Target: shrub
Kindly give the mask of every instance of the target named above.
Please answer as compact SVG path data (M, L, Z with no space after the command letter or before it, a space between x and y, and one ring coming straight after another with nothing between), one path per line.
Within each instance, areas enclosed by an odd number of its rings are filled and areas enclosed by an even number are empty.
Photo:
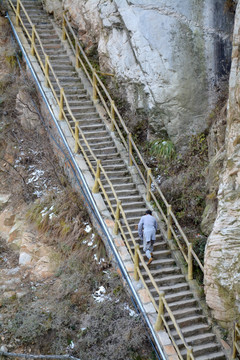
M174 157L175 155L175 148L173 142L170 140L166 140L158 139L151 142L150 143L150 155L154 156L158 159L161 158L170 159Z

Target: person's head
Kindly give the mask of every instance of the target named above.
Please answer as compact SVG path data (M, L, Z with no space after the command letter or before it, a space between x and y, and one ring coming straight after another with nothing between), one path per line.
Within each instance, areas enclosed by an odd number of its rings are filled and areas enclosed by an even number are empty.
M145 214L148 215L146 214L152 215L152 211L151 210L147 210Z

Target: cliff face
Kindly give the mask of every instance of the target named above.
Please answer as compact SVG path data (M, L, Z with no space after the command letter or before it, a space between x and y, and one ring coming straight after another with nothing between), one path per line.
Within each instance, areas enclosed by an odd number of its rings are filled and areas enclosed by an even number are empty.
M240 3L238 3L236 12L233 39L232 65L229 86L229 97L225 146L226 155L218 193L218 202L217 217L212 231L208 239L205 255L205 291L208 304L213 310L215 317L224 322L235 320L240 318L240 232L240 137L240 110L239 106L240 96L239 86L240 82L240 70L239 65L240 55L239 51L240 41Z
M231 52L231 44L230 39L233 17L224 7L225 2L221 0L184 0L180 2L173 0L100 0L96 1L90 0L63 0L64 8L69 11L70 17L77 27L80 37L89 49L96 43L102 69L106 69L114 72L120 85L120 92L124 93L133 110L143 109L148 113L149 129L149 134L154 133L158 135L166 133L179 148L184 150L189 135L199 133L205 130L207 126L206 119L208 112L215 102L217 97L216 92L220 79L229 72Z

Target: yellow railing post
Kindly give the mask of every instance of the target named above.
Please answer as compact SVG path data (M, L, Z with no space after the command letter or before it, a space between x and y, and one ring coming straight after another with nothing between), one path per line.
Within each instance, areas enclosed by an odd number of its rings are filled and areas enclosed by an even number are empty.
M133 165L132 156L132 135L130 132L128 135L128 146L129 162L129 166L132 166Z
M172 236L171 228L172 224L172 218L171 213L172 209L171 205L168 205L167 208L167 239L170 240L171 240Z
M114 230L114 234L117 235L118 233L118 222L120 218L120 211L121 201L118 200L117 203L117 207L115 215L115 221Z
M65 11L63 12L62 27L62 40L66 40L66 24L65 15Z
M97 160L97 168L95 176L95 181L92 191L94 193L98 193L99 191L99 185L100 173L100 169L101 161L99 160Z
M20 12L20 0L17 0L16 15L16 25L19 26L19 22Z
M111 131L114 131L115 127L114 123L115 121L115 113L114 106L115 104L113 100L111 100Z
M75 60L76 68L79 68L80 66L79 55L80 57L80 51L78 43L76 41L75 46Z
M192 280L193 278L193 267L192 252L192 243L189 243L188 246L188 280Z
M139 279L138 268L139 270L139 257L138 252L140 248L139 244L138 243L135 247L134 260L134 277L135 281L138 281Z
M78 123L76 120L75 125L75 147L74 152L77 153L78 153L79 147L78 140L79 142L79 130Z
M31 55L33 55L34 57L35 53L35 34L36 36L35 29L35 25L33 25L32 30L31 46Z
M164 292L160 292L159 297L159 307L157 319L155 324L154 329L157 331L159 331L163 329L163 322L162 317L164 313L164 304L163 302Z
M97 83L96 72L94 69L93 74L93 81L92 79L93 83L93 100L96 101L97 99Z
M60 103L59 105L60 109L59 116L59 120L62 120L63 118L63 110L64 98L63 94L64 96L64 89L62 88L60 88Z
M192 360L193 356L193 351L192 347L188 347L187 350L187 360Z
M48 88L49 86L49 56L45 54L45 84Z
M151 186L152 182L151 177L151 170L152 169L148 168L147 175L147 195L146 197L147 201L151 201Z

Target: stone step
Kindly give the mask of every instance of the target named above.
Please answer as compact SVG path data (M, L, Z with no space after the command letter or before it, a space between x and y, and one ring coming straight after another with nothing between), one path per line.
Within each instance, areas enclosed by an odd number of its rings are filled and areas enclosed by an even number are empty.
M117 192L118 191L130 190L129 191L133 190L133 192L136 188L134 183L130 183L126 184L117 184L114 186L114 190ZM109 193L107 192L111 191L111 188L109 184L106 184L105 187L106 192Z
M157 269L159 270L165 267L174 267L175 263L175 261L171 258L162 259L154 259L152 263L149 266L150 271L152 272L153 269ZM142 265L140 265L140 268L142 268ZM174 301L173 299L172 301Z
M192 299L193 297L193 295L191 291L190 290L186 290L177 293L173 293L167 294L165 296L167 303L168 301L169 306L171 302L182 301L184 299Z
M90 130L84 132L84 134L87 139L92 137L94 135L96 136L97 134L99 138L104 137L108 135L108 133L106 129L104 130L98 131L96 134L96 131L94 131L90 129Z
M188 299L174 301L174 302L169 303L169 305L172 311L177 310L178 310L190 307L198 306L197 301L195 298L186 298ZM180 273L180 269L178 267L179 271Z
M116 190L116 192L118 196L119 199L122 196L127 196L136 195L138 194L137 190L131 190L133 189L127 190L129 189L125 189L121 190ZM112 192L109 190L110 191L106 191L108 195L109 196Z
M215 339L215 335L214 334L210 332L207 332L203 334L197 334L190 336L189 336L185 339L188 345L191 346L195 346L200 345L202 346L207 343L211 343ZM177 346L181 349L182 347L182 350L184 346L181 340L182 339L177 339L176 342Z
M197 314L202 314L202 309L196 306L197 307L188 307L183 309L183 308L177 310L173 310L172 312L176 319L176 320L189 317L189 316L193 316ZM167 321L168 319L169 321L170 317L166 311L164 315Z
M143 201L143 197L142 199L141 195L137 195L135 196L131 196L131 198L130 198L126 196L122 196L119 200L121 200L123 206L123 204L129 204L133 203L134 204L138 202L143 202L145 204ZM116 205L115 201L113 197L110 197L111 202ZM113 174L114 176L114 173Z
M58 37L59 36L51 34L53 35L49 35L49 37L46 37L46 34L45 36L41 35L41 41L43 45L43 46L52 44L53 46L56 45L60 45L61 47L61 42L60 42Z
M132 182L132 178L130 176L128 177L124 176L120 178L118 177L111 177L111 178L108 176L110 180L112 184L117 185L115 184L119 184L119 182L127 184L126 183ZM103 174L102 176L101 174L100 179L103 184L107 184L108 182L106 178L105 178ZM112 206L115 207L116 207L116 203ZM136 205L139 203L132 203ZM107 175L108 175L108 171L106 171ZM143 201L142 203L144 205L145 205ZM103 166L104 168L105 170L105 166ZM114 175L114 172L113 173Z
M202 355L207 351L205 350L210 351L219 352L219 346L215 343L211 343L213 342L207 344L206 343L204 347L201 345L194 346L193 350L193 354L195 359ZM185 357L186 357L187 353L187 349L185 349L181 351L181 355Z
M151 274L155 277L159 276L159 274L163 275L174 274L180 274L181 272L180 268L176 266L172 265L174 266L168 266L160 268L162 269L151 268ZM174 309L179 309L177 308L181 307L181 303L180 305L179 302L176 302L168 305ZM143 268L142 273L142 274L144 278L148 278L148 274L147 273ZM194 303L194 301L190 301L195 304L196 303L196 299Z
M138 208L142 208L146 205L145 204L142 200L142 202L132 202L122 203L121 201L121 204L125 212L131 210L136 210ZM116 209L117 205L115 201L115 204L113 206L114 209ZM132 200L130 199L129 199L130 201Z
M65 63L66 62L61 62L59 63L55 61L52 61L50 58L51 63L53 63L53 65L54 69L57 74L62 73L67 73L69 71L73 71L73 68L71 63L69 59L69 61ZM50 34L49 36L51 36Z
M165 276L167 277L162 277L155 279L156 283L160 286L161 285L167 285L167 283L170 287L172 285L181 283L186 281L184 275L180 274L172 274L174 275ZM151 280L149 279L145 281L147 284L151 283ZM156 246L155 244L154 246L154 250L155 248ZM155 254L155 250L154 251L154 255ZM166 245L167 247L167 244Z
M53 53L54 54L49 54L49 56L51 63L55 64L53 65L57 64L61 65L62 64L69 64L70 61L69 58L66 53L57 54Z
M86 98L86 99L87 100L80 98L73 99L72 97L68 99L68 102L71 107L71 109L74 107L80 106L81 108L83 107L90 108L88 107L93 107L93 103L92 101L87 99L87 95Z
M89 106L84 106L80 104L76 106L71 105L71 110L74 115L76 114L87 113L97 113L95 107L91 105ZM66 109L66 106L64 106L64 109Z
M182 330L182 328L190 326L194 324L202 323L206 323L206 319L205 316L197 314L191 316L179 319L177 319L177 323L180 327ZM174 325L172 321L167 321L168 325L171 330L174 329Z
M87 140L89 145L90 145L92 150L95 150L108 148L112 148L114 147L114 143L113 141L109 139L110 140L106 142L94 143L94 144L90 142ZM83 147L85 148L88 146L84 143L86 142L82 142Z
M86 125L92 121L96 119L100 120L99 114L96 112L90 112L92 113L88 112L90 113L82 113L74 114L74 117L78 120L85 119L86 123L87 124L82 124L86 127L85 125ZM105 129L106 127L104 126L106 125L101 122L101 127ZM68 119L71 120L71 118Z
M210 327L208 324L204 324L202 323L200 324L195 324L185 327L181 328L182 334L183 332L184 337L190 337L197 333L200 334L208 333L210 329ZM176 330L172 330L171 334L175 337L178 337Z
M73 78L65 77L58 77L58 80L63 88L65 89L69 87L78 89L78 88L80 89L84 88L83 84L81 82L77 77ZM50 72L49 77L53 84L55 84L57 83L54 76L53 76ZM95 108L94 110L96 111Z
M129 208L127 209L126 207L125 213L128 220L128 217L132 215L132 213L134 213L139 216L140 219L142 213L145 212L145 208L140 208L140 205L139 207L134 209L135 208Z
M221 350L219 351L213 352L213 353L211 352L210 354L210 350L206 352L206 354L195 358L198 360L222 360L226 359L225 355L224 354Z
M110 172L112 172L113 177L121 177L129 174L128 170L124 164L124 163L121 157L120 156L116 157L116 156L113 158L105 158L101 160L101 163L108 172L108 173L110 177ZM92 165L96 168L96 164L97 165L95 160L91 160Z
M178 292L189 291L189 286L187 282L183 282L181 283L175 284L171 284L168 286L160 286L160 290L164 292L166 295L174 292L175 293L177 294ZM154 252L154 256L158 254ZM171 252L170 253L171 255Z

